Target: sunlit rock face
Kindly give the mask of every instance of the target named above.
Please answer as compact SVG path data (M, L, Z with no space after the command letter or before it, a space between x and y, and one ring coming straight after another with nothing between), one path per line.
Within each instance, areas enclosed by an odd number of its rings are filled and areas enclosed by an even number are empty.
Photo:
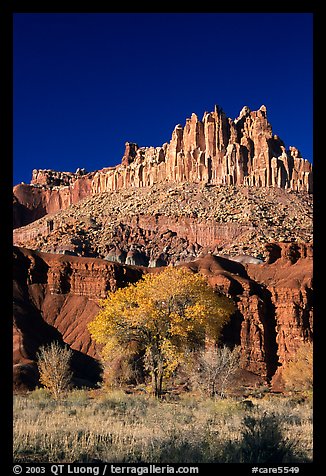
M49 170L33 170L31 185L19 184L14 187L14 227L20 227L48 213L53 213L70 205L88 196L107 191L114 191L131 187L145 187L167 182L176 183L188 182L221 185L232 185L264 187L275 187L312 193L313 188L312 175L312 164L301 156L297 148L290 146L288 151L280 138L272 133L272 127L267 118L266 106L262 106L256 111L251 111L246 105L235 120L229 119L220 107L215 106L214 111L205 113L201 121L194 112L183 126L179 124L174 128L170 142L158 147L139 147L136 143L126 142L124 155L119 165L88 173L83 169L77 169L75 173Z
M99 311L99 299L106 296L107 292L137 281L146 273L158 273L160 268L132 266L105 260L36 252L28 249L15 247L13 256L14 268L14 332L14 388L32 388L37 385L36 354L40 346L55 340L65 342L74 352L74 369L77 377L96 384L99 378L97 363L100 356L100 349L91 338L87 326ZM222 257L209 255L181 265L196 273L200 273L207 277L208 283L218 292L222 292L233 298L237 309L223 332L222 341L231 346L241 345L241 368L265 381L280 381L283 367L294 355L302 342L312 340L313 328L312 316L313 302L312 270L313 264L311 245L277 243L268 246L268 260L264 263L243 263Z

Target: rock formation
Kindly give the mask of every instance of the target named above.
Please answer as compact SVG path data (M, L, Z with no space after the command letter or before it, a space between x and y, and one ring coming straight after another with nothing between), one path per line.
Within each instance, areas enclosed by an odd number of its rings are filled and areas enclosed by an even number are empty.
M54 213L61 209L65 209L74 203L76 203L86 197L90 196L92 192L92 174L82 175L62 173L57 173L53 171L44 170L40 171L34 170L31 184L19 184L13 187L13 227L16 228L26 225L43 216L50 213Z
M113 290L129 282L137 281L143 273L140 269L123 267L107 261L87 259L33 252L23 248L14 247L14 286L13 291L14 303L13 308L14 316L13 347L14 385L16 389L23 388L34 388L38 381L38 377L35 363L37 351L41 345L45 345L54 340L67 343L74 352L73 365L75 376L81 384L95 384L100 378L100 370L97 359L99 358L98 350L93 342L87 329L87 324L99 310L98 299L104 298L108 290Z
M107 291L137 280L145 273L159 272L158 268L169 264L183 266L206 275L210 284L218 291L228 294L236 302L237 310L223 332L223 341L231 346L240 344L242 369L277 387L281 382L282 368L295 352L301 342L312 338L312 165L292 146L287 150L279 137L273 134L264 105L256 112L245 106L235 120L229 119L217 105L213 112L205 113L201 122L194 113L184 126L176 125L171 140L160 147L143 147L127 142L120 165L88 173L82 168L73 173L34 169L31 184L19 184L14 187L14 337L14 383L17 388L32 388L37 384L36 353L39 347L56 339L69 345L74 352L73 363L75 376L80 383L95 383L99 379L98 350L87 330L87 324L98 311L98 299L105 296Z
M159 269L133 267L96 259L57 255L32 251L22 248L14 248L14 387L33 388L37 382L35 359L38 348L54 339L62 340L74 350L75 375L83 382L96 382L99 377L97 362L99 350L91 340L86 324L98 313L98 299L104 297L107 291L138 280L144 272L159 272ZM294 244L274 244L269 250L270 259L264 264L244 264L220 257L208 256L184 265L194 272L199 272L207 276L209 282L215 289L231 296L237 304L237 310L224 330L223 340L230 345L240 344L242 368L267 381L279 376L283 365L295 352L301 341L312 339L312 254L311 247Z
M22 226L43 215L63 209L85 197L107 191L120 190L124 188L151 186L156 183L180 183L184 182L223 185L233 185L263 187L277 187L297 191L312 192L312 166L309 161L302 158L299 151L291 146L288 151L279 137L272 132L272 128L267 119L266 107L262 105L258 111L251 111L247 106L242 109L238 118L234 120L228 118L221 108L216 106L213 112L205 113L201 121L194 112L184 126L178 124L173 131L171 140L160 147L140 147L136 144L127 142L121 163L115 167L109 167L89 174L83 169L78 169L75 174L67 172L56 172L49 170L34 170L31 185L21 184L14 187L14 227Z
M312 191L312 168L309 162L300 157L299 151L293 146L287 152L283 143L272 131L271 125L267 122L266 107L262 106L258 111L252 111L247 107L243 108L238 118L233 121L225 115L222 109L216 106L214 112L204 114L202 121L193 113L183 128L179 123L174 129L170 143L159 147L141 147L127 142L122 164L111 170L98 171L93 177L92 193L132 186L137 187L150 186L156 183L166 181L176 183L184 182L288 188L297 191Z
M127 189L109 193L105 192L86 199L62 211L44 217L28 225L14 230L14 244L51 253L69 253L80 256L98 257L122 263L148 266L172 264L192 260L206 253L238 255L243 254L263 258L266 254L265 245L269 242L312 242L312 195L305 192L292 192L280 188L244 187L225 185L206 185L185 183L176 185L168 184L157 184L150 187Z

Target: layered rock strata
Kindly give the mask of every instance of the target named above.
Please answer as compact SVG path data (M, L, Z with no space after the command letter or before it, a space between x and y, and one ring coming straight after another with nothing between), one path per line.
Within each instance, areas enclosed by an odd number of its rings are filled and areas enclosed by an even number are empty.
M77 176L66 182L58 179L59 185L54 185L49 178L49 172L51 178L54 171L34 171L31 185L27 184L19 184L13 187L13 227L16 228L26 225L41 217L67 208L71 205L83 199L92 195L92 173L81 177ZM40 179L40 183L35 181Z
M146 272L160 272L157 268L132 267L99 259L83 258L42 253L14 247L14 382L16 386L33 387L38 382L35 364L36 353L39 347L55 339L65 342L74 350L76 374L79 378L93 382L100 377L97 365L99 350L92 341L87 329L87 324L99 310L98 299L105 296L108 290L113 290L130 282L135 282ZM224 330L223 341L231 346L240 344L242 368L269 382L281 373L282 367L295 352L302 341L312 339L312 250L309 246L293 244L274 244L269 250L270 259L264 264L244 264L231 260L210 255L184 265L194 272L199 272L207 276L209 282L217 291L225 293L234 299L238 309Z
M47 252L70 253L82 256L99 257L127 264L150 266L169 264L192 260L208 252L216 254L244 254L262 258L266 255L265 244L272 241L305 242L312 242L312 195L305 192L293 192L278 188L246 187L219 185L201 186L203 185L186 183L173 186L166 184L158 184L151 187L128 189L115 192L104 192L50 216L44 217L24 227L14 230L14 244Z
M281 139L272 133L272 128L267 119L266 107L262 105L258 111L252 111L247 107L243 108L236 120L229 119L220 107L216 106L213 112L205 112L201 121L194 112L184 126L178 124L173 131L171 140L160 147L140 147L136 144L127 142L121 163L115 167L110 167L91 173L79 169L75 174L48 170L34 170L31 185L19 184L14 189L14 227L22 226L39 217L67 207L85 197L107 191L114 191L132 187L147 187L159 183L196 183L222 185L235 185L251 187L277 187L297 191L312 192L312 164L307 160L302 158L297 148L291 146L287 151Z
M284 144L278 136L273 135L271 126L267 120L266 107L262 106L258 111L252 111L247 107L243 108L238 118L234 121L226 116L222 109L216 106L214 112L205 113L201 122L194 112L184 126L178 124L173 131L171 141L160 147L140 147L136 144L126 142L126 149L121 165L111 170L98 171L94 176L92 187L93 193L133 186L137 187L150 186L155 183L167 181L175 183L186 182L287 188L297 191L312 191L312 168L310 162L300 157L300 153L295 147L291 147L286 151Z
M14 248L14 278L13 295L14 299L13 310L14 317L13 344L14 388L33 388L38 382L38 376L35 362L37 352L41 345L45 345L54 340L68 344L73 351L73 360L72 364L77 383L94 384L100 379L99 352L88 331L87 324L99 310L98 300L105 297L108 291L116 290L118 286L137 281L142 276L142 271L136 268L123 267L107 261L86 259L33 252L23 248Z

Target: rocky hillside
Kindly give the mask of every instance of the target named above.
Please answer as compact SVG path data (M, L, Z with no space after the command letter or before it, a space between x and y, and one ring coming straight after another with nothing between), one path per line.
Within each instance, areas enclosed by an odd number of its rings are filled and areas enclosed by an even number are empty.
M296 192L279 188L272 188L223 185L207 185L184 183L179 185L159 184L150 187L123 189L115 192L104 192L83 200L62 211L42 218L24 227L14 230L14 244L53 253L68 253L81 256L98 257L131 265L158 266L191 260L208 253L234 255L248 255L263 259L266 255L265 244L271 242L287 242L312 243L312 195L306 192Z
M101 193L133 188L141 188L169 182L174 184L191 183L216 185L270 187L312 193L312 166L309 161L302 158L298 149L292 146L287 149L281 139L273 133L271 124L267 120L266 106L261 106L258 111L251 111L247 106L242 109L238 118L234 119L228 118L221 108L216 105L213 112L206 112L201 121L195 113L186 122L185 126L178 124L173 131L171 140L160 147L140 147L136 144L127 142L124 154L119 165L88 173L83 169L78 169L76 173L34 169L31 184L19 184L14 187L14 228L19 227L45 215L66 208L84 198Z

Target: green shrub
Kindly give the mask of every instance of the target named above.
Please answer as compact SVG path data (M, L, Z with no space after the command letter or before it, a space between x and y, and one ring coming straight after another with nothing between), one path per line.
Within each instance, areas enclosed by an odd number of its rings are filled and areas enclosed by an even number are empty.
M280 417L272 413L270 414L265 412L262 414L250 415L246 415L243 420L244 427L242 433L242 438L240 448L241 462L255 464L263 463L270 464L280 464L287 461L291 461L293 458L294 443L284 438L282 432L280 424Z
M65 399L67 403L71 403L77 405L82 405L88 402L90 398L86 389L73 389L67 394Z
M29 398L34 401L41 401L41 402L50 400L52 398L51 393L50 391L45 388L41 387L38 387L29 394Z

